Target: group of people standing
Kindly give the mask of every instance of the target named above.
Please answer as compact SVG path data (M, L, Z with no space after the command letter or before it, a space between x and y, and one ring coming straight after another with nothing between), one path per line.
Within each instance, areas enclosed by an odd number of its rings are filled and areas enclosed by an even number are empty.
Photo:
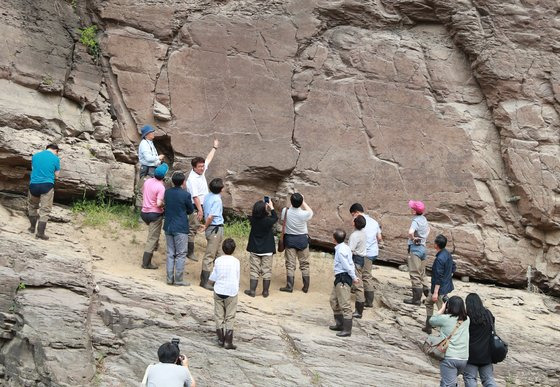
M223 179L215 178L208 185L205 174L219 146L219 141L215 140L206 158L196 157L191 160L192 169L187 178L181 170L171 174L172 187L166 188L165 177L170 169L154 145L155 128L147 124L141 131L142 138L138 151L140 165L137 189L137 203L141 208L141 218L148 226L148 235L142 259L142 269L157 269L152 262L162 228L165 232L167 249L166 262L167 284L177 286L189 286L184 277L186 258L196 261L194 238L198 232L204 232L207 243L200 275L200 287L214 291L214 314L219 345L227 349L235 349L233 334L240 279L240 261L232 255L237 247L232 238L224 239L224 220L221 194L224 188ZM450 337L450 344L445 358L440 365L442 387L455 385L458 373L463 373L466 386L475 386L478 371L485 387L495 386L487 350L494 319L476 294L468 294L466 307L459 296L447 297L454 289L452 278L456 268L452 255L446 248L447 238L440 234L433 240L436 254L431 273L431 285L427 284L425 275L428 259L426 249L430 228L425 215L424 202L411 200L408 204L413 216L408 233L408 266L412 288L412 297L403 300L407 305L420 306L425 295L426 319L423 331L431 335L433 327L438 327L441 335ZM278 290L293 293L297 262L302 274L303 292L307 294L311 283L309 264L309 240L307 224L313 217L313 211L300 192L290 195L290 206L283 209L279 218L271 200L267 197L254 203L249 219L251 227L247 248L250 255L250 275L249 288L244 293L252 298L256 296L259 279L262 279L262 297L269 297L272 274L272 257L276 253L275 228L278 223L282 226L281 240L285 249L286 285ZM368 215L361 203L354 203L348 208L353 220L353 231L346 242L346 231L337 228L332 235L335 246L333 287L330 298L335 324L328 327L340 337L351 336L353 318L362 318L364 308L373 307L374 293L372 266L383 246L382 232L379 223ZM29 231L35 233L38 239L46 239L45 230L53 199L55 179L60 171L59 150L57 144L49 144L45 150L33 155L28 205ZM354 309L351 304L351 293L355 294ZM438 313L434 316L434 305L438 306Z

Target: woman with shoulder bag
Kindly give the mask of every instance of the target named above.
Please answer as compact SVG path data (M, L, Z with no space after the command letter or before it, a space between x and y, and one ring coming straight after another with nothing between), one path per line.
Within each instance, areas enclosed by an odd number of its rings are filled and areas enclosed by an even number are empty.
M449 343L444 358L440 363L440 387L456 387L458 375L462 373L466 367L469 356L469 327L470 321L465 309L463 300L457 296L453 296L447 301L437 313L431 317L429 322L432 327L439 327L442 338L449 337Z
M262 294L264 298L268 297L272 274L272 263L273 255L276 251L275 247L274 232L273 228L278 219L272 202L259 201L254 204L250 220L251 228L248 241L247 250L250 254L250 289L244 291L244 293L255 298L259 277L262 276L263 280L263 289ZM267 212L268 208L271 211L269 216Z
M492 324L495 319L491 312L483 306L482 299L475 293L469 293L466 298L466 307L467 313L471 321L469 330L470 334L469 345L469 359L463 374L465 387L477 387L477 374L479 374L483 387L495 387L497 386L493 376L493 367L490 349L490 341L492 337Z

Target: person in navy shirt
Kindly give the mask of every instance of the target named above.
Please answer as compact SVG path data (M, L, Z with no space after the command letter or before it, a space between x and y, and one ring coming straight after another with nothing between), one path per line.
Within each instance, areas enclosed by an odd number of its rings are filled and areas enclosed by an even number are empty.
M59 148L56 144L48 144L46 149L33 155L32 158L32 168L29 188L28 203L28 216L30 223L29 232L33 233L37 230L36 237L45 240L50 239L45 234L46 225L52 208L54 193L54 186L55 180L58 176L60 171Z

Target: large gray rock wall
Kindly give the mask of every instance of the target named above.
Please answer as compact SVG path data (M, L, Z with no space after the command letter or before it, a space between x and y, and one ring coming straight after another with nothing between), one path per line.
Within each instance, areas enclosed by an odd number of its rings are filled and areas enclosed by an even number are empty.
M0 30L11 38L0 43L0 80L9 94L0 97L0 160L3 177L0 189L25 191L30 154L46 141L63 139L68 156L58 195L70 196L106 183L121 198L131 198L137 128L147 122L161 128L160 147L177 169L187 169L190 157L206 154L215 136L223 143L208 174L227 178L226 206L245 212L265 193L282 202L292 190L303 192L316 213L310 232L316 243L328 245L332 228L349 225L348 207L358 200L381 222L387 246L380 259L402 262L409 219L406 203L411 198L425 200L434 234L441 231L451 238L461 272L477 278L509 284L524 284L529 265L540 287L560 292L560 155L558 37L557 3L553 1L331 1L309 0L279 1L174 1L102 0L79 1L75 12L67 2L33 1L34 12L10 0ZM102 57L95 64L78 42L75 28L92 23L99 25Z

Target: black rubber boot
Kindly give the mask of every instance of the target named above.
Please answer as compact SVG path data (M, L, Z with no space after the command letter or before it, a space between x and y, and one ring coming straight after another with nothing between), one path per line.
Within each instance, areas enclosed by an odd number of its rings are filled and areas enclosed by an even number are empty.
M286 286L279 289L279 290L283 292L287 292L292 293L293 291L294 281L294 277L292 276L287 276L287 282Z
M30 226L28 229L29 232L33 234L35 234L36 230L36 226L38 219L38 217L36 216L28 216L28 218L30 222Z
M221 329L216 329L216 333L218 338L218 342L219 346L223 347L225 342L225 337L223 328L219 328Z
M201 278L200 285L200 286L208 290L213 290L213 286L208 283L208 280L211 273L208 271L201 271L200 280Z
M426 298L427 298L430 292L430 288L424 285L423 286L423 293Z
M421 305L422 289L423 288L412 288L412 291L413 295L411 299L404 299L403 302L407 304L416 305L418 306Z
M429 322L431 316L427 316L426 319L425 323L425 327L421 329L423 330L422 331L428 334L431 334L432 332L432 328Z
M343 315L341 314L334 314L335 325L333 325L329 326L329 329L335 331L342 331L343 325Z
M256 289L258 285L258 279L250 279L250 289L245 290L244 293L252 297L255 297L256 293Z
M237 347L237 346L233 344L233 330L227 330L225 334L225 338L224 347L226 349L231 349L235 350Z
M342 331L338 332L336 335L339 337L347 337L351 336L352 328L352 319L343 319L343 322Z
M46 235L45 234L46 225L47 223L45 222L38 222L37 227L37 231L36 238L44 240L48 240L50 238Z
M198 261L194 253L195 246L194 242L188 242L187 247L187 258L193 261Z
M364 307L373 307L374 293L374 291L367 291L363 294L365 295L365 300Z
M149 269L153 270L158 268L158 266L152 264L151 262L152 256L153 258L153 253L148 252L144 252L143 257L142 268L145 269Z
M310 281L310 276L304 276L302 277L303 281L303 286L302 291L305 293L307 293L309 289Z
M263 280L263 290L262 295L265 299L266 298L269 296L269 291L271 280Z
M362 318L362 316L364 308L364 303L358 302L356 300L355 305L355 311L353 314L353 318Z

